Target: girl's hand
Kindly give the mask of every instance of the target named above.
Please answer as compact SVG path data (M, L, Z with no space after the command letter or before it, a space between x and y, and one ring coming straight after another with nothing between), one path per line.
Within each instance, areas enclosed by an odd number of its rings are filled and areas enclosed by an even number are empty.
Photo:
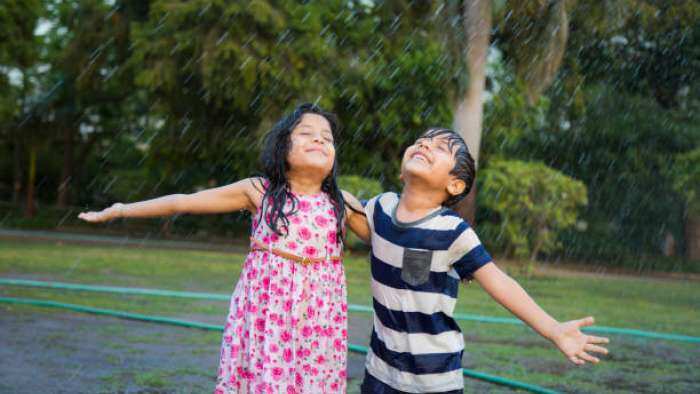
M588 353L593 352L603 354L608 354L608 350L604 347L597 345L609 343L609 339L604 337L599 337L587 335L581 332L580 328L594 324L594 317L587 317L583 319L569 321L557 324L550 339L569 360L575 364L582 365L587 361L596 364L601 360Z
M98 212L92 211L80 213L78 216L78 218L91 223L97 223L109 221L122 216L122 211L125 204L119 203L115 203L110 207Z

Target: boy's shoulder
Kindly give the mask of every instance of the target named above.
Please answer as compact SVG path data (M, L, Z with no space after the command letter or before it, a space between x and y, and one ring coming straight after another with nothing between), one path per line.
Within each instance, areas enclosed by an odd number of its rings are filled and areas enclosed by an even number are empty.
M367 200L360 201L364 207L365 212L368 216L368 220L372 218L369 215L373 214L377 206L380 206L380 209L387 210L392 206L397 204L399 199L398 194L394 192L383 192Z
M426 217L410 224L405 224L397 223L393 215L400 199L400 195L394 192L387 192L376 196L369 200L365 208L368 220L374 224L379 225L383 224L385 229L398 229L400 233L406 234L407 232L414 233L415 237L422 238L440 238L442 244L451 240L455 241L464 233L468 232L473 233L469 222L460 216L458 212L448 207L441 207Z
M371 198L367 201L367 204L371 203L375 203L378 201L384 202L384 203L388 202L392 202L397 203L399 198L398 194L397 193L392 191L387 191L389 192L383 192L378 194Z

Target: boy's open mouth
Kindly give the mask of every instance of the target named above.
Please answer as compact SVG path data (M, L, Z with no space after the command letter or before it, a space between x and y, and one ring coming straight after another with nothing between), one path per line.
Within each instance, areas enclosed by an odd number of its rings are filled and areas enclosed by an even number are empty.
M426 163L430 163L428 156L421 152L417 152L413 154L412 154L410 158L413 159L420 159L426 162Z

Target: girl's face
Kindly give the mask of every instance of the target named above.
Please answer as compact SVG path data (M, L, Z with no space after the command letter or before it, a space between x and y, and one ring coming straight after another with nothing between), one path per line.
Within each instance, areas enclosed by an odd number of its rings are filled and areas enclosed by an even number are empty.
M335 154L334 139L330 124L326 118L317 114L308 113L303 115L299 123L292 131L290 136L291 144L287 157L287 161L292 171L315 171L323 175L323 179L331 172L335 159Z

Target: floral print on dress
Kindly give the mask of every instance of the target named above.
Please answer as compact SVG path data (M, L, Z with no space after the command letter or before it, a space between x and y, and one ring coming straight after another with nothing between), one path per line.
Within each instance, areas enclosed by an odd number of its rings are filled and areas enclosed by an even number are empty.
M326 261L305 265L278 256L266 251L252 251L248 254L230 302L230 310L224 328L215 394L234 393L344 393L346 384L347 326L347 308L345 274L342 262L329 260L341 254L342 245L336 242L338 238L335 213L329 196L325 192L313 195L294 195L297 199L296 210L289 218L289 227L285 236L276 235L258 214L253 219L251 236L270 247L297 255L317 258L328 257ZM291 206L291 201L287 201L286 213Z

